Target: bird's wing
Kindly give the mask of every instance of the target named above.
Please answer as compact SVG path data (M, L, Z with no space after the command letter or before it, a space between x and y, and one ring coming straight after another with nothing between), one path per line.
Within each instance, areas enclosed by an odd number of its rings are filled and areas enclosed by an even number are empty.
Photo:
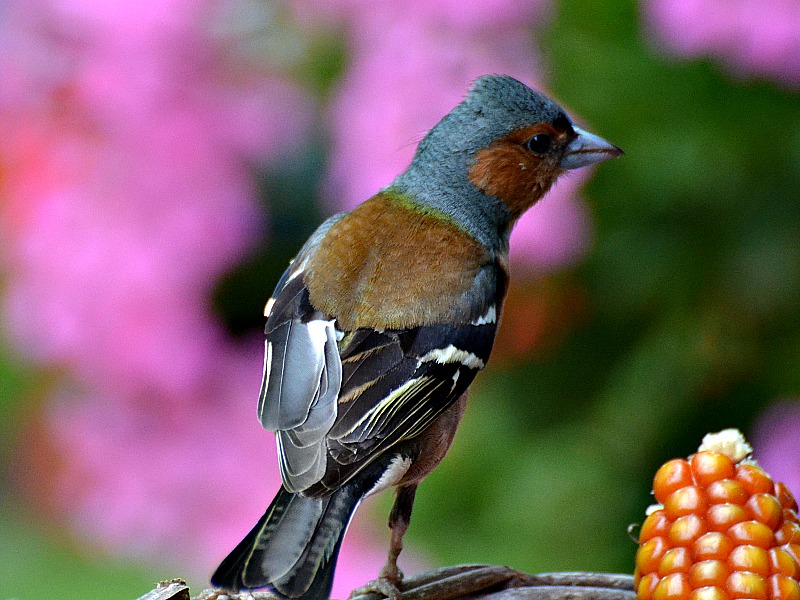
M290 491L300 491L323 478L326 466L326 452L325 437L335 420L337 413L336 401L340 390L342 369L333 320L314 309L310 303L308 291L303 282L303 273L308 259L319 241L341 215L337 215L327 220L312 236L283 275L265 311L267 315L264 372L258 406L259 419L264 428L276 432L279 451L281 472L285 487Z
M480 319L473 323L425 326L403 331L357 330L344 339L342 345L342 383L336 420L327 436L328 456L324 477L305 493L312 495L324 495L342 486L364 468L390 448L421 433L462 395L488 359L495 336L496 319Z

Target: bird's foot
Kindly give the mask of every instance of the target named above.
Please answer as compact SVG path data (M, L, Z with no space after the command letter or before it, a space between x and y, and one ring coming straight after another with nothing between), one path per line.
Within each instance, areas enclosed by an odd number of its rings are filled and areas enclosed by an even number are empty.
M389 561L384 565L379 573L379 577L378 580L383 580L387 581L396 587L398 587L403 580L404 575L397 565L396 561Z
M348 600L355 600L355 598L368 594L378 594L390 600L400 600L401 596L400 584L403 578L402 572L395 566L394 569L387 569L388 565L381 570L378 578L352 591Z

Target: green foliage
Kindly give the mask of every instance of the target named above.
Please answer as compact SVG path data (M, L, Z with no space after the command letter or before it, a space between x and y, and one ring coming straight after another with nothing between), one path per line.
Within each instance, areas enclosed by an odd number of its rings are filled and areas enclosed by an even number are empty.
M635 547L627 537L626 525L642 521L653 472L663 460L692 452L705 432L733 425L745 430L768 402L800 393L800 203L797 199L800 97L764 83L737 81L707 62L677 62L662 56L644 36L633 2L564 0L544 42L554 94L597 132L626 150L623 158L600 166L585 193L597 223L594 249L577 274L587 296L589 316L552 355L510 368L495 364L482 376L451 454L421 488L409 540L442 562L479 561L508 564L527 570L590 569L631 572Z
M0 338L0 439L5 441L0 447L0 469L3 466L11 449L10 441L14 439L19 423L17 416L19 405L18 399L29 384L29 380L24 370L10 353Z
M31 600L46 598L58 598L62 600L85 600L89 598L101 598L105 600L130 600L151 590L155 585L154 575L148 575L132 566L107 559L91 558L50 535L46 535L39 525L33 526L24 516L0 509L0 598Z
M307 148L284 163L280 169L262 170L255 174L260 188L269 191L269 206L264 209L269 214L268 235L262 236L262 244L248 257L217 284L213 300L214 309L232 333L239 334L263 330L263 313L264 305L291 259L324 218L324 214L318 204L318 188L321 176L323 159L321 148Z

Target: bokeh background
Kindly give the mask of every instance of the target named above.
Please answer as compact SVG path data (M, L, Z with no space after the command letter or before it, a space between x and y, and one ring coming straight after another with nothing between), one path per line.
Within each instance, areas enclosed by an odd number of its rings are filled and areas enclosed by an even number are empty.
M568 177L521 222L513 237L513 283L493 361L476 383L462 428L446 461L421 487L403 561L408 570L461 562L503 563L528 571L575 570L631 571L635 548L625 530L648 505L651 474L664 459L692 452L704 432L737 425L749 434L761 463L798 493L800 486L800 7L792 0L144 0L5 0L0 6L0 426L0 598L135 598L165 577L184 576L198 592L217 563L259 517L279 484L272 438L257 424L255 409L262 362L262 307L289 258L324 216L351 207L388 183L405 166L421 136L462 97L471 79L488 72L509 73L556 96L581 124L625 148L624 158ZM384 559L389 496L363 506L345 543L335 586L337 597L374 576Z

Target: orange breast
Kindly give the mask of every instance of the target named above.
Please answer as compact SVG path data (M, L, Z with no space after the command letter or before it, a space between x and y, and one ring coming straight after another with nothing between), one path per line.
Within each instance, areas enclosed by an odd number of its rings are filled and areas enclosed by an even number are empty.
M478 272L490 259L487 251L478 241L452 223L422 209L410 208L403 198L390 193L381 193L362 204L337 222L325 236L306 268L305 280L312 304L324 313L337 318L341 328L348 330L364 327L379 329L399 329L448 321L456 307L461 306L472 288Z

